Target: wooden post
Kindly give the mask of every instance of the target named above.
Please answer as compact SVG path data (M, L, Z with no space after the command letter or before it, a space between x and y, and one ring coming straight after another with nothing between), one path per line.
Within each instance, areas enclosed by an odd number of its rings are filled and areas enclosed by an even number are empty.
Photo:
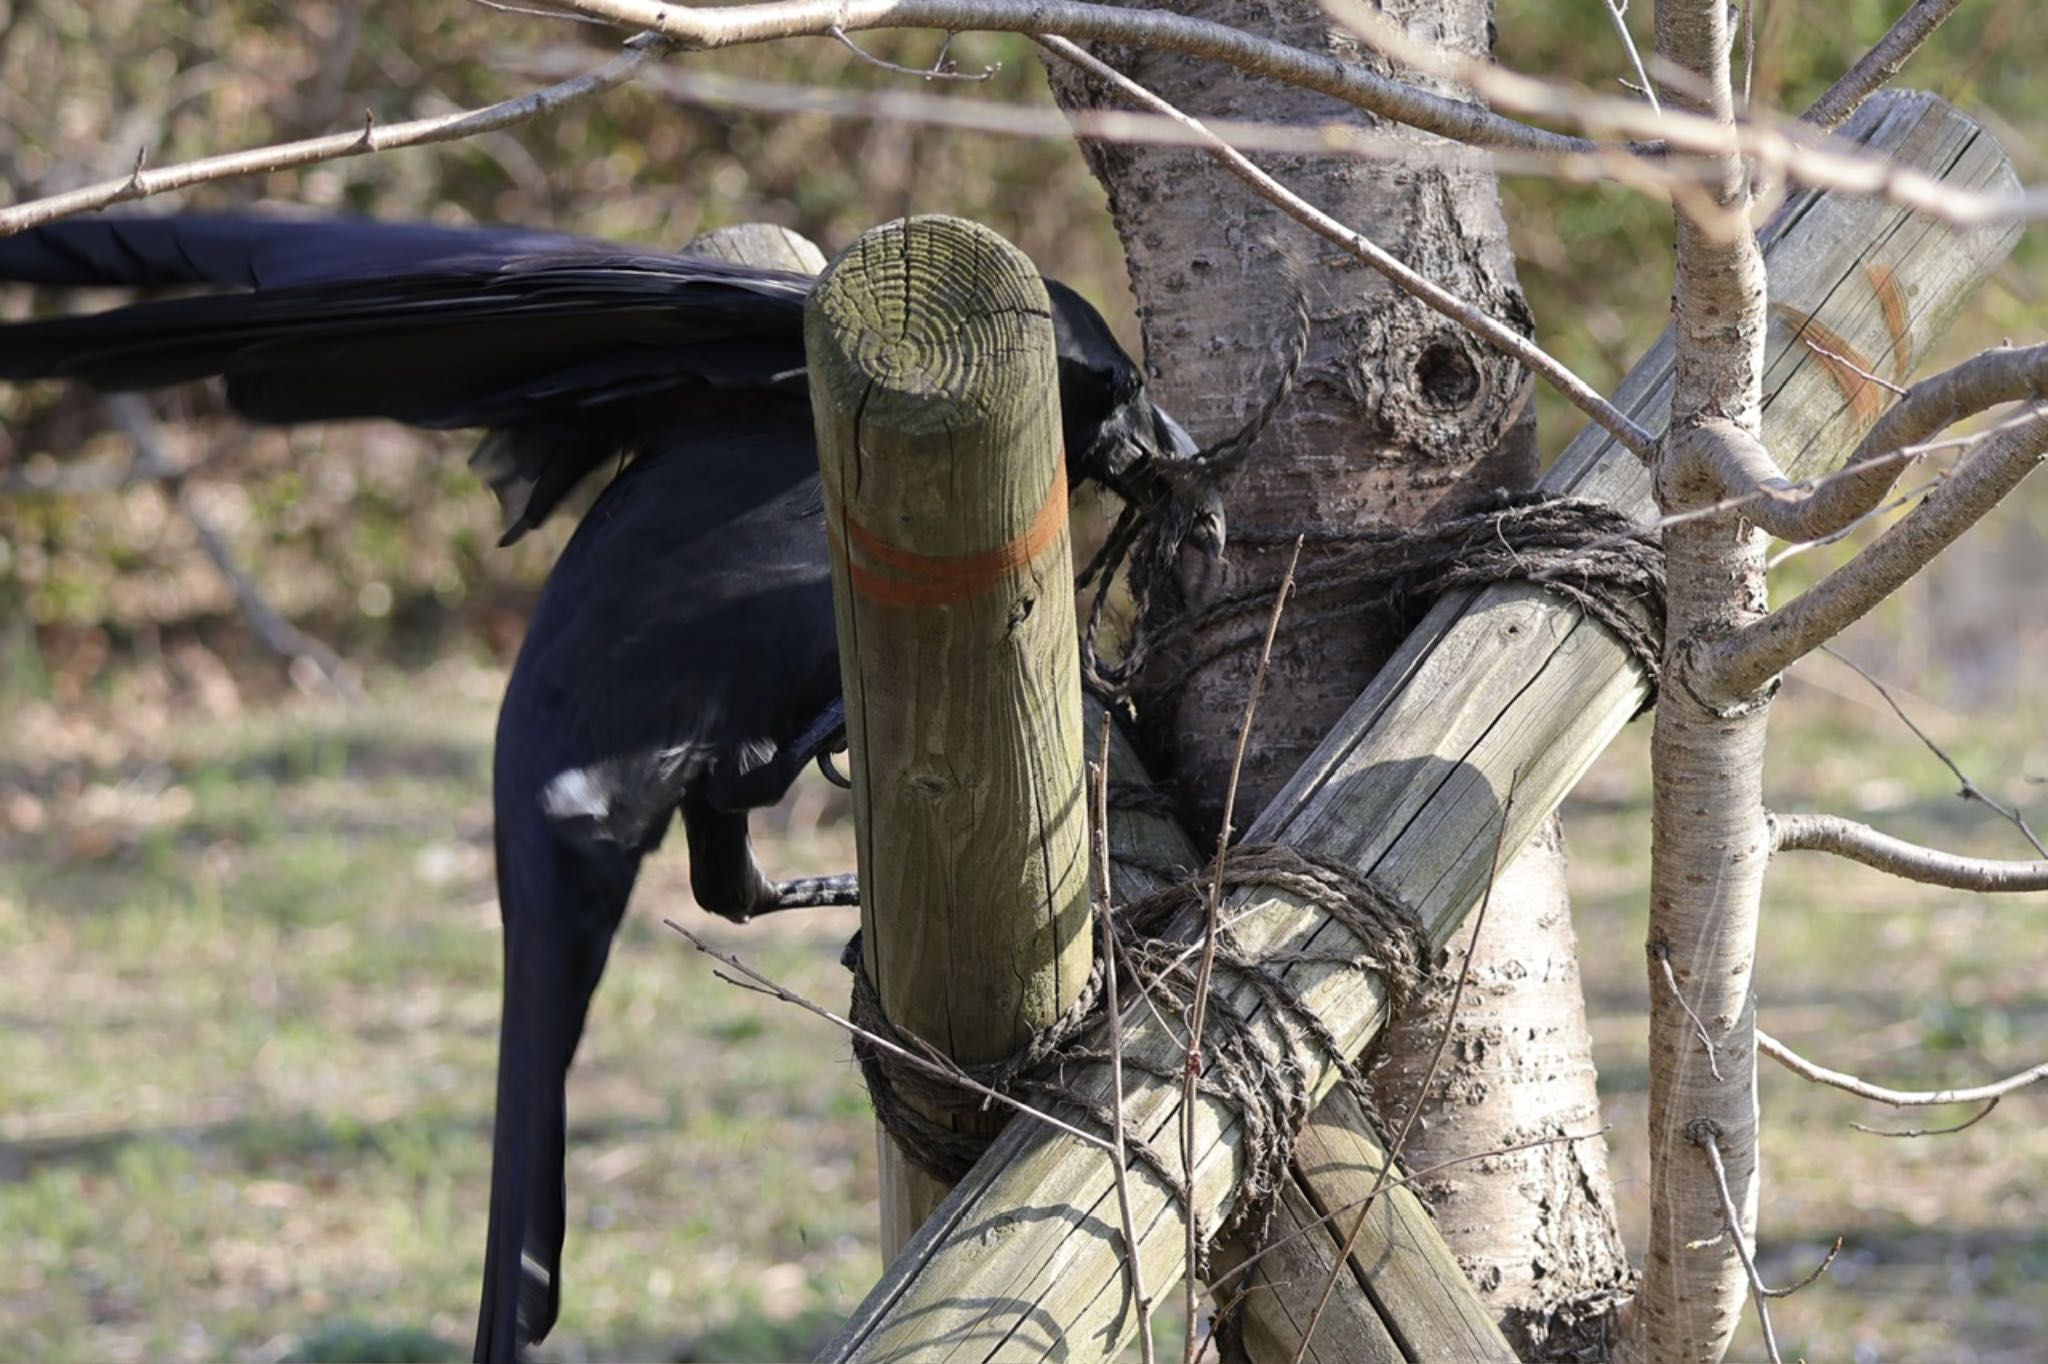
M685 249L686 253L711 256L731 263L815 275L825 268L827 259L819 247L801 234L779 225L755 222L732 225L703 234L691 241Z
M1567 603L1532 586L1506 585L1443 599L1246 835L1291 844L1364 873L1415 909L1439 946L1478 900L1498 846L1504 859L1519 849L1643 701L1646 686L1622 645ZM824 1356L835 1361L1107 1358L1133 1327L1110 1161L1101 1151L1036 1123L1015 1122L901 1254ZM1878 373L1915 366L2019 235L2012 224L1960 231L1875 201L1803 194L1785 209L1766 249L1779 321L1770 338L1764 437L1795 479L1837 464L1884 403L1833 355L1864 356ZM1979 126L1929 95L1874 98L1850 128L1881 153L1971 191L2002 193L2017 188L2009 161ZM1376 975L1316 965L1294 965L1287 977L1342 1046L1355 1055L1381 1026L1385 997ZM1262 891L1232 896L1228 911L1238 946L1251 952L1334 951L1350 937L1320 912ZM1543 485L1649 514L1647 472L1597 430L1573 442ZM1161 1180L1145 1172L1131 1179L1147 1288L1157 1294L1184 1270L1181 1202ZM1193 1115L1199 1135L1191 1196L1205 1221L1229 1207L1239 1179L1236 1112L1204 1099ZM1175 1156L1180 1087L1134 1078L1127 1064L1126 1123ZM1667 337L1624 382L1615 400L1640 423L1659 431L1669 411L1670 347ZM1126 1054L1171 1071L1180 1049L1160 1028L1127 1015ZM1269 1024L1256 1000L1237 990L1236 1006ZM1326 1066L1313 1077L1321 1090L1333 1079ZM1268 1042L1285 1053L1286 1040L1275 1027ZM1100 1096L1107 1081L1091 1075L1084 1081Z
M1006 1056L1074 1003L1091 970L1091 940L1072 573L1049 303L1040 276L1024 256L989 230L959 219L920 216L869 231L826 269L805 310L805 337L829 531L853 784L865 967L893 1025L967 1064ZM882 1138L884 1249L892 1255L922 1222L946 1190ZM995 1132L1006 1113L954 1116L956 1127Z
M1427 1207L1404 1185L1382 1189L1304 1359L1322 1364L1402 1364L1410 1360L1455 1360L1462 1364L1516 1364L1513 1352L1441 1237ZM1220 1243L1212 1257L1219 1306L1236 1301L1247 1351L1253 1361L1292 1361L1354 1214L1326 1216L1366 1193L1385 1158L1364 1113L1339 1089L1316 1111L1301 1139L1264 1246L1232 1240ZM1145 809L1111 809L1108 836L1113 891L1119 904L1139 899L1165 886L1162 868L1198 869L1204 862L1177 820ZM1109 778L1116 787L1149 787L1150 776L1122 731L1112 729ZM1084 698L1084 732L1100 736L1105 712L1093 698ZM1240 1274L1239 1268L1260 1251L1259 1259Z

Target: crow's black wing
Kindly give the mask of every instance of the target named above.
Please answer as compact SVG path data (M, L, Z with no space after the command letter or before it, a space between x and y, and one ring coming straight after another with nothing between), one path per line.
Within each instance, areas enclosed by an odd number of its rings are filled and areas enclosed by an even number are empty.
M243 264L251 278L319 279L249 292L151 301L92 315L0 326L0 379L73 378L104 390L143 389L221 375L233 408L266 423L382 416L433 429L489 428L478 462L508 510L508 540L541 521L575 483L617 454L638 451L716 401L715 389L799 389L803 381L802 312L808 278L703 258L644 252L549 234L352 223L318 224L240 220L135 220L173 224L90 256L53 227L20 234L18 252L58 253L72 264L39 277L72 282L233 281ZM0 275L31 272L0 255ZM329 250L317 268L296 253Z
M462 227L420 223L388 223L358 218L303 218L270 213L254 214L80 217L0 238L0 280L66 287L205 285L251 289L282 288L498 262L532 255L617 254L617 245L564 233L508 227Z

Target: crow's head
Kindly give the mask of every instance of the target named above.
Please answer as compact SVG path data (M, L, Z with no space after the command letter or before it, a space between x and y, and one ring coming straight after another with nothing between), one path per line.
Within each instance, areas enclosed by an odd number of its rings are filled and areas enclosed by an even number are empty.
M1140 515L1178 522L1187 545L1213 560L1223 549L1224 527L1220 493L1212 479L1202 477L1201 452L1184 427L1150 401L1139 367L1117 342L1100 313L1073 289L1048 278L1045 283L1052 305L1064 443L1070 479L1089 479L1111 490Z

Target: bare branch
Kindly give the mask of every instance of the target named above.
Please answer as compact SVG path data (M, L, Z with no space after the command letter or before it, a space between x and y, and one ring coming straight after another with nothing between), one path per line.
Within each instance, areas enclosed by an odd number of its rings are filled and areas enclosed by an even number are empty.
M929 68L913 68L881 58L863 49L844 29L834 26L829 34L862 61L887 72L930 80L957 81L975 83L986 82L1000 70L1000 63L986 66L979 72L960 72L947 55L951 40L950 35Z
M1770 815L1776 851L1817 851L1831 853L1910 880L1956 889L1995 893L2048 890L2048 860L2026 861L1971 858L1899 840L1858 822L1837 816L1804 813Z
M1291 592L1303 542L1298 536L1273 604L1250 686L1227 785L1212 874L1204 908L1203 929L1183 1080L1181 1136L1183 1167L1191 1186L1195 1164L1195 1111L1208 999L1221 931L1221 896L1228 846L1234 833L1233 821L1243 764L1280 621ZM1199 1251L1199 1220L1190 1213L1186 1226L1188 1269L1183 1277L1188 1325L1183 1358L1189 1364L1194 1362L1198 1288L1195 1273Z
M953 31L999 31L1136 45L1217 61L1330 96L1390 119L1458 142L1494 148L1553 153L1591 153L1596 144L1507 119L1476 103L1450 99L1324 53L1306 51L1225 25L1153 9L1124 9L1069 0L779 0L747 5L687 7L650 0L564 0L565 7L630 27L658 32L686 50L711 50L794 37L901 27L927 27Z
M1993 1098L1986 1103L1983 1108L1962 1122L1945 1127L1896 1130L1875 1128L1859 1122L1853 1122L1849 1125L1854 1129L1871 1135L1895 1139L1909 1139L1927 1136L1949 1135L1965 1131L1988 1118L1997 1108L2002 1100L1998 1098Z
M1710 1074L1719 1082L1724 1078L1719 1068L1716 1048L1704 1023L1685 996L1676 978L1675 971L1670 962L1670 951L1666 944L1659 942L1651 947L1652 956L1660 965L1663 977L1674 999L1691 1023L1705 1053Z
M1742 1229L1741 1218L1727 1180L1727 1175L1718 1144L1718 1127L1709 1120L1700 1119L1689 1125L1688 1134L1703 1153L1712 1171L1720 1199L1726 1232L1736 1251L1749 1282L1756 1307L1768 1359L1774 1364L1783 1364L1767 1306L1770 1292L1762 1280Z
M1396 63L1467 86L1494 107L1526 118L1564 121L1597 137L1631 139L1642 156L1678 154L1711 158L1738 155L1752 165L1761 180L1774 184L1786 179L1801 185L1853 195L1879 197L1955 226L2048 215L2048 191L2024 191L2007 194L1958 196L1936 178L1876 156L1838 150L1809 125L1769 121L1757 114L1727 123L1713 117L1675 109L1669 100L1656 112L1638 100L1597 94L1559 81L1522 75L1484 60L1447 52L1418 40L1358 0L1323 0L1324 7L1368 44ZM1747 231L1747 222L1730 217L1726 226Z
M1634 70L1639 88L1652 111L1661 114L1661 106L1653 83L1644 65L1640 51L1626 20L1626 5L1615 0L1605 0L1607 11Z
M1742 502L1749 521L1786 540L1819 540L1835 534L1867 514L1883 500L1908 460L1899 455L1956 422L2006 402L2048 399L2048 344L2023 348L1997 347L1915 385L1878 421L1839 471L1825 480L1796 485L1786 479L1765 446L1728 423L1710 422L1670 437L1672 452L1712 478L1725 496ZM1894 388L1877 375L1865 374L1866 380Z
M2048 1063L2041 1064L2000 1080L1976 1086L1921 1091L1901 1090L1875 1084L1848 1073L1835 1070L1807 1059L1776 1038L1758 1029L1755 1034L1758 1050L1805 1079L1842 1090L1862 1098L1900 1108L1989 1102L2048 1078Z
M1656 444L1653 437L1566 367L1527 337L1411 269L1364 235L1349 228L1295 194L1170 103L1061 37L1040 37L1039 45L1105 82L1148 110L1173 120L1197 134L1205 150L1264 199L1374 269L1399 288L1531 368L1640 458L1648 459Z
M1763 1289L1763 1296L1773 1299L1787 1298L1810 1286L1822 1276L1837 1258L1844 1245L1844 1238L1838 1235L1817 1266L1799 1281L1784 1287Z
M1868 96L1890 81L1933 32L1960 6L1962 0L1919 0L1895 23L1885 36L1802 114L1801 120L1829 132L1847 121Z
M320 163L405 147L457 140L521 123L622 85L673 49L659 36L643 34L627 42L627 50L596 71L514 98L473 110L377 127L366 113L364 127L356 131L218 155L153 170L143 169L141 154L131 175L0 209L0 237L61 218L202 183Z
M1796 661L1841 632L1914 576L2002 500L2048 453L2048 405L2031 408L2025 419L1982 446L1922 502L1841 568L1789 603L1690 656L1694 690L1701 695L1747 696Z

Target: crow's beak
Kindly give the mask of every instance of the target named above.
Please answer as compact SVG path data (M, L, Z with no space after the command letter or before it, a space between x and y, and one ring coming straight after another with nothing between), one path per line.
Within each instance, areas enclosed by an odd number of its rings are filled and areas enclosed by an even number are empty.
M1177 462L1190 460L1199 454L1199 447L1190 435L1178 422L1165 412L1155 406L1152 410L1154 425L1155 442L1161 455L1166 458Z

